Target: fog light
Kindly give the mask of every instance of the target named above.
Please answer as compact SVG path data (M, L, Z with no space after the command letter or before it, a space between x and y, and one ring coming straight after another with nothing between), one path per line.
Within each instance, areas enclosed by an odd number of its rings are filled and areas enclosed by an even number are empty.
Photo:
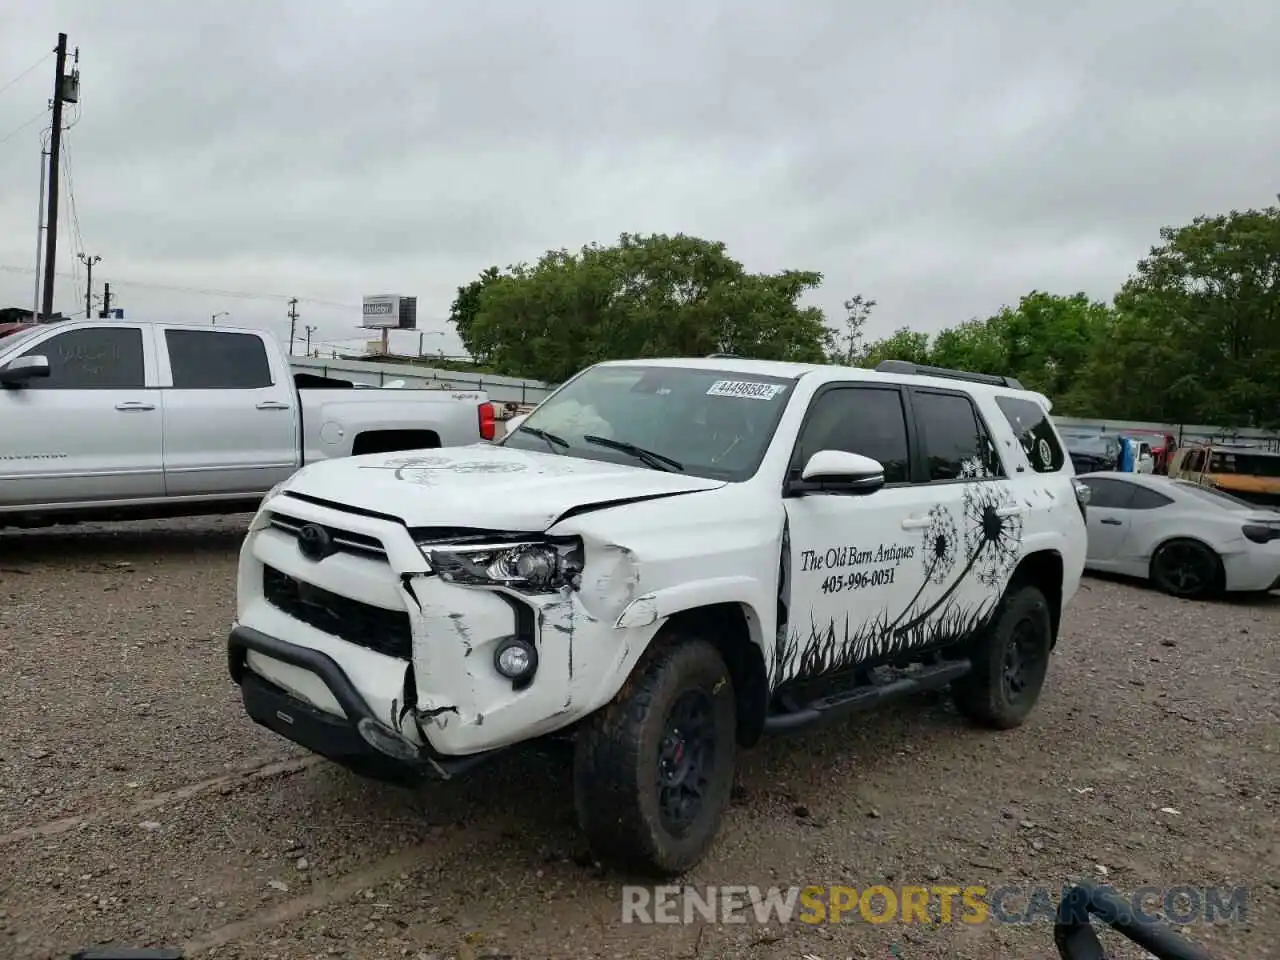
M517 684L528 683L537 668L537 653L533 646L526 642L512 637L499 645L495 651L494 658L495 667L499 674Z
M372 747L387 756L410 763L418 759L418 749L414 744L398 736L391 730L366 717L357 722L357 729L362 738Z

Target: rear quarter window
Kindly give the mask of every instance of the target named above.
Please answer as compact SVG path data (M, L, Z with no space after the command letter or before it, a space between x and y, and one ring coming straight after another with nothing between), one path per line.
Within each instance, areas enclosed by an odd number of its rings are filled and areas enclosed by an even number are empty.
M1005 396L996 396L996 403L1009 424L1034 470L1041 473L1053 473L1061 470L1066 459L1066 455L1045 409L1037 401Z

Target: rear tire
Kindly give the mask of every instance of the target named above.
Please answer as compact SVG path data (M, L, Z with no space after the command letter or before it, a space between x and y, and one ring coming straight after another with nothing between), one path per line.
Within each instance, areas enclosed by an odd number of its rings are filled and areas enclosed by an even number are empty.
M574 785L576 815L596 857L625 870L666 877L682 874L702 860L714 841L731 794L736 746L736 710L733 684L725 662L714 646L700 639L686 639L650 650L617 696L583 725L575 744Z
M952 685L953 699L960 712L972 721L994 729L1006 730L1021 726L1037 702L1047 675L1053 638L1051 617L1047 600L1038 586L1013 585L1003 600L994 620L977 644L972 657L973 671Z
M1161 545L1152 557L1150 571L1150 580L1162 591L1171 596L1191 600L1202 600L1219 594L1223 580L1223 571L1220 558L1211 548L1197 541L1186 539L1175 539Z

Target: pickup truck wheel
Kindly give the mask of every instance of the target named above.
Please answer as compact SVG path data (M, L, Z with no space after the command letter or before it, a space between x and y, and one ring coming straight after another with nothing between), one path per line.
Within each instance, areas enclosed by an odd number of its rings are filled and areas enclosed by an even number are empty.
M1016 586L1006 595L994 620L976 644L972 657L973 671L952 685L953 699L960 712L971 720L995 729L1012 729L1022 724L1037 702L1047 674L1052 644L1052 625L1047 601L1042 591L1032 585Z
M615 699L586 722L575 744L574 784L576 815L596 856L620 868L667 877L680 875L703 859L715 838L732 789L736 742L736 711L733 684L723 659L713 645L698 639L684 639L650 651Z

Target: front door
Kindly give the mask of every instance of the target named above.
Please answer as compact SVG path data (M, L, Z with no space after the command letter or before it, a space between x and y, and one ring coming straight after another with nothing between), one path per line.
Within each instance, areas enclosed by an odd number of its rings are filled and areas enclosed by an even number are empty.
M1134 498L1135 485L1119 479L1089 477L1081 481L1088 485L1091 491L1087 512L1088 543L1087 554L1090 561L1106 564L1115 561L1130 530L1130 506Z
M137 324L98 325L62 330L52 327L47 335L19 355L47 357L51 375L0 389L0 506L52 506L91 501L97 503L163 497L164 491L162 456L162 419L160 391L156 389L154 351L149 329Z
M921 539L932 522L916 488L910 486L910 447L901 387L834 383L815 394L800 432L790 466L791 475L798 476L811 455L822 450L844 450L874 458L884 464L886 486L871 495L820 493L786 498L787 536L784 589L786 622L778 635L772 672L773 685L845 670L880 659L891 645L895 620L924 584L927 568L921 563Z
M290 372L276 351L268 351L262 334L219 330L165 329L160 376L169 387L165 392L165 483L168 496L240 496L261 494L291 475L298 466L301 453L299 399Z

